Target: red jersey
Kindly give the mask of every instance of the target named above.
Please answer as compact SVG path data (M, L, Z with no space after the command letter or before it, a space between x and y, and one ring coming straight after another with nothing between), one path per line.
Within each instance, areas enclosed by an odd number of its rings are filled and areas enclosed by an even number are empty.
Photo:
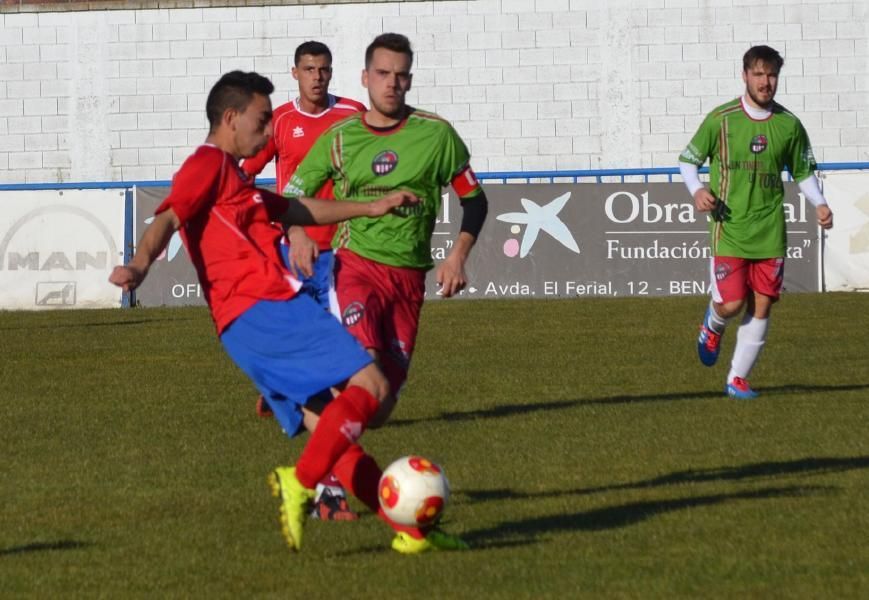
M261 299L280 300L292 298L301 285L285 268L279 252L282 229L274 223L288 207L288 199L271 192L253 187L253 180L239 166L234 157L213 145L200 145L174 176L170 193L156 210L155 215L171 208L180 220L182 239L195 268L219 335L233 320Z
M276 157L276 168L277 192L282 193L300 163L321 133L334 123L355 113L365 111L365 106L357 101L331 95L328 95L328 108L319 114L313 115L301 110L298 98L275 109L273 116L273 135L266 147L253 157L243 161L242 167L247 174L254 176L260 173L271 160ZM306 234L316 242L321 250L330 249L331 244L337 225L305 226ZM319 198L333 199L331 179L314 195Z

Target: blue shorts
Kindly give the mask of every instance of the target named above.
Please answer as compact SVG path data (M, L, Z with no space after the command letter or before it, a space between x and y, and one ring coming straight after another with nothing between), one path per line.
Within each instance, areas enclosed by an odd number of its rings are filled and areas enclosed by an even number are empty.
M276 418L288 435L293 436L300 432L303 426L301 409L311 397L343 382L372 362L372 358L332 315L324 310L307 295L300 294L287 301L261 300L233 321L223 332L220 339L229 356L254 383L273 411Z
M313 273L311 277L303 277L302 286L299 291L308 295L315 299L324 310L330 310L330 293L334 286L333 281L334 254L332 250L320 250L319 255L313 266ZM285 265L289 269L289 245L283 239L280 245L281 254Z

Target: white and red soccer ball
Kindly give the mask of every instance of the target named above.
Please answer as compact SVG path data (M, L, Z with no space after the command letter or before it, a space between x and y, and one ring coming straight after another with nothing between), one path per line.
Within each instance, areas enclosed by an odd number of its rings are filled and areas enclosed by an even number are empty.
M438 465L423 457L411 455L398 459L385 469L379 482L378 493L380 504L387 516L396 523L407 526L416 527L435 524L441 516L449 497L449 483Z

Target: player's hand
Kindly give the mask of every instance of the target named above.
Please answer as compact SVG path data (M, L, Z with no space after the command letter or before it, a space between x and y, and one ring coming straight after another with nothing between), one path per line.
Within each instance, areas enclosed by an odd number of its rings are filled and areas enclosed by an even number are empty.
M716 197L706 188L704 187L699 189L695 192L693 197L694 199L696 209L701 212L707 212L712 210L716 207L717 201Z
M436 280L440 287L441 294L444 298L448 298L457 294L467 286L467 279L464 267L464 262L454 255L450 255L437 267L436 274Z
M108 280L113 284L121 288L126 292L136 289L141 284L145 277L146 272L134 267L126 265L122 266L116 266L111 273Z
M313 275L314 265L319 255L319 249L316 243L307 235L302 227L293 226L288 230L287 235L289 243L289 269L295 277L310 277Z
M828 229L832 228L833 224L833 214L831 210L828 205L820 205L816 207L816 214L819 225L824 229Z
M387 194L380 198L368 204L370 217L378 217L384 215L398 207L414 205L419 203L419 198L412 192L405 190L397 190Z

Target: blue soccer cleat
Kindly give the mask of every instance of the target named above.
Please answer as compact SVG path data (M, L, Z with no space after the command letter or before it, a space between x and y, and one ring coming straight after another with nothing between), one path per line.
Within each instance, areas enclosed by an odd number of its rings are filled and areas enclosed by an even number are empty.
M748 400L756 398L759 394L751 388L748 382L744 379L740 377L735 377L725 386L725 391L728 396L735 399Z
M698 356L702 364L706 366L713 366L717 361L720 350L721 334L715 332L707 326L709 319L709 312L711 309L707 308L707 312L701 325L697 343Z

